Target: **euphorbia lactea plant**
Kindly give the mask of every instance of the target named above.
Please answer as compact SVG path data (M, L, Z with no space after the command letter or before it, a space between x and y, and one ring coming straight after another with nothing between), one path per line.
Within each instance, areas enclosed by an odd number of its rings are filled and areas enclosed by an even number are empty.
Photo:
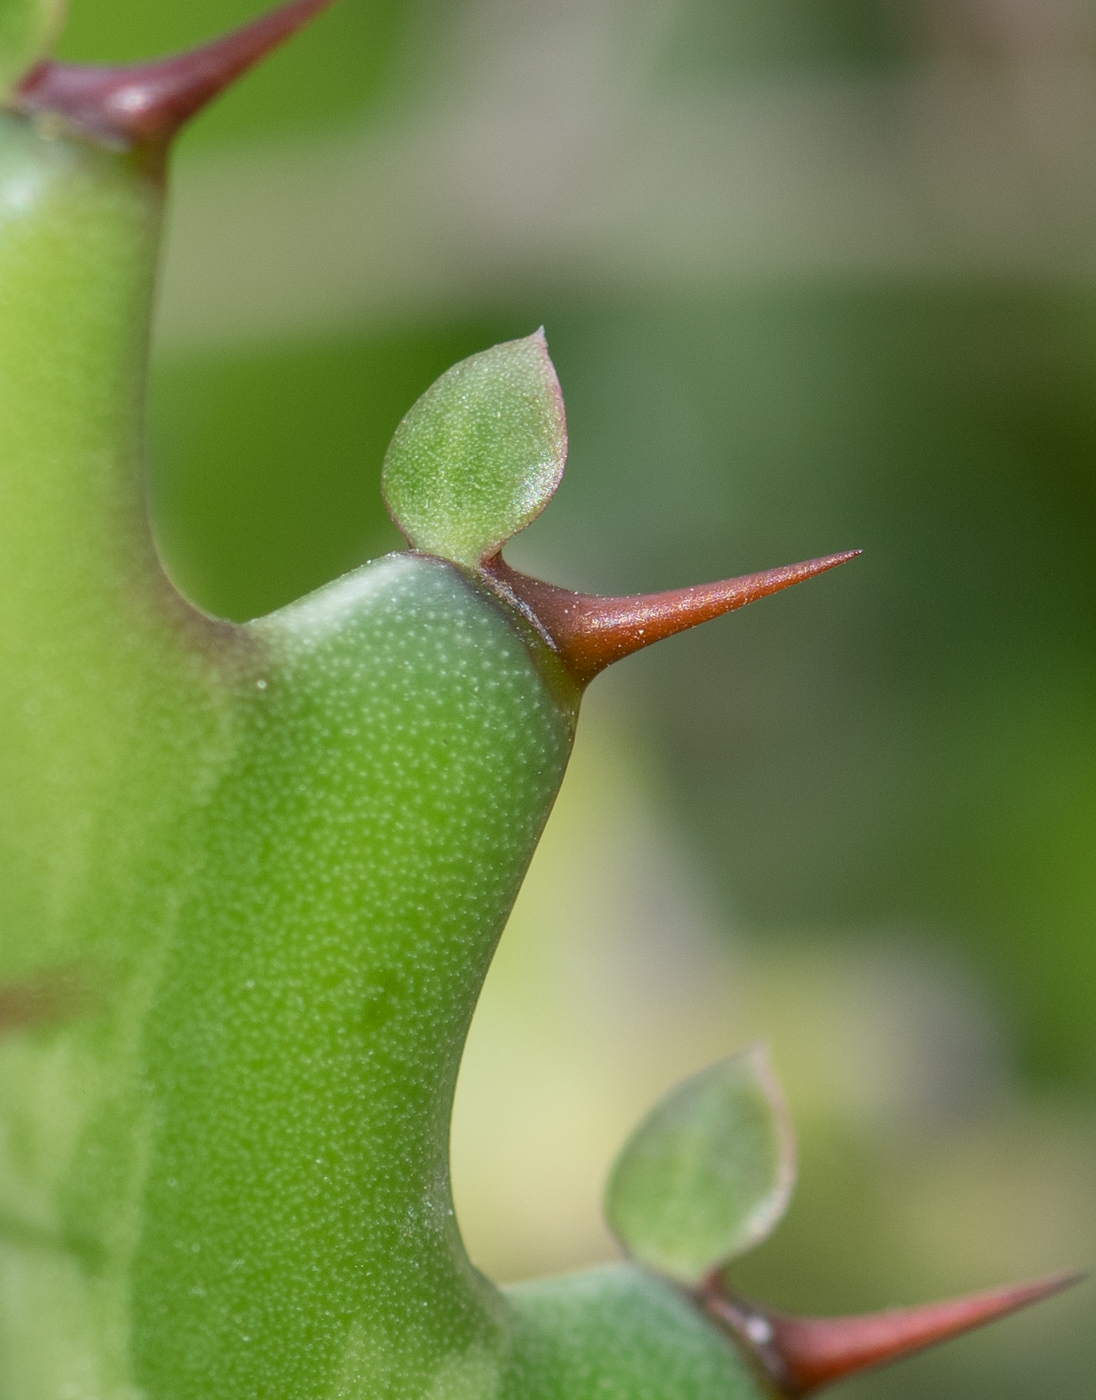
M45 60L59 17L57 0L0 0L0 367L0 1030L0 1395L7 1400L583 1400L748 1400L796 1394L1047 1294L1060 1278L925 1310L838 1321L792 1319L734 1297L725 1266L772 1230L791 1190L792 1148L778 1092L759 1049L695 1077L655 1111L625 1149L609 1186L608 1213L630 1263L500 1292L468 1262L452 1212L447 1163L449 1119L461 1049L488 962L564 772L582 689L603 666L649 642L834 566L849 554L668 595L615 600L574 594L512 572L499 551L547 502L561 477L566 443L562 401L542 334L496 347L453 368L408 412L385 461L386 499L410 546L244 627L209 618L179 596L163 573L149 533L140 477L144 382L168 143L178 126L235 75L327 3L300 0L203 50L139 68L95 70Z

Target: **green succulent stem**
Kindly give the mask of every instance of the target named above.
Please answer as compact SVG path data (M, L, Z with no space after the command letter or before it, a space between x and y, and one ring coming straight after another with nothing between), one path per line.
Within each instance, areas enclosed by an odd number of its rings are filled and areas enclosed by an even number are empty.
M524 639L484 591L443 560L394 555L245 630L255 649L237 694L238 744L203 818L209 841L148 1021L148 1073L162 1112L142 1208L147 1223L135 1264L146 1334L144 1371L162 1394L235 1395L256 1384L321 1395L354 1363L401 1395L427 1392L438 1370L498 1368L501 1323L499 1298L467 1262L454 1221L448 1181L448 1128L460 1052L483 976L566 763L573 726L544 685Z
M449 1125L460 1056L484 975L566 768L583 685L607 663L649 642L834 566L849 554L656 598L599 599L557 590L508 570L498 551L545 506L562 473L567 440L562 401L542 333L497 347L453 367L402 422L384 467L389 504L414 549L370 563L273 615L240 626L208 618L179 595L157 559L142 483L146 370L164 198L163 153L173 125L327 2L298 0L200 52L119 73L41 63L58 6L33 0L0 0L0 41L20 111L0 110L0 990L0 1400L744 1400L775 1395L777 1383L696 1282L771 1229L790 1190L790 1139L760 1055L717 1067L659 1108L632 1141L614 1178L609 1214L635 1264L500 1292L468 1260L454 1217L448 1166Z
M565 678L529 627L516 627L492 591L449 563L417 555L385 559L276 616L244 628L211 623L177 597L155 557L140 487L144 378L163 185L140 152L115 152L6 114L0 146L3 489L9 527L2 559L6 815L0 852L23 879L5 888L5 980L52 968L87 991L67 1020L0 1042L7 1116L54 1149L48 1174L37 1154L0 1165L7 1231L0 1269L31 1280L32 1311L0 1320L0 1378L23 1400L54 1393L88 1371L105 1395L135 1383L153 1395L329 1394L359 1365L408 1394L428 1389L434 1371L498 1366L501 1300L466 1261L453 1220L447 1169L448 1125L460 1051L486 966L565 766L577 696L561 707Z
M460 1054L483 976L567 763L581 689L537 627L478 569L417 553L379 560L275 615L241 627L208 620L177 595L155 556L141 486L144 380L163 191L159 170L140 150L107 148L42 117L0 117L0 496L7 508L0 561L6 601L0 619L1 975L9 990L29 987L0 1047L0 1295L19 1301L0 1310L0 1396L29 1400L88 1393L114 1400L238 1400L247 1396L549 1397L571 1392L584 1350L609 1338L562 1335L557 1295L526 1288L509 1301L469 1264L454 1219L448 1179L448 1130ZM666 1322L666 1298L651 1311L665 1364L720 1376L720 1400L754 1394L736 1347L698 1316L696 1358ZM627 1333L639 1326L635 1287L610 1285L599 1309ZM616 1359L637 1376L651 1358Z

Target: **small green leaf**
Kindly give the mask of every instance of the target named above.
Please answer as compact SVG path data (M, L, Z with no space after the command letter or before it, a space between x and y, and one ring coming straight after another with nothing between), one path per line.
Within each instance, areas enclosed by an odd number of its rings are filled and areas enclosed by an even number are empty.
M454 365L419 398L397 428L384 462L383 487L388 510L413 548L475 567L539 515L559 484L566 460L567 440L562 396L542 330L527 338L501 344Z
M623 1246L637 1261L689 1286L698 1286L709 1273L767 1238L785 1212L795 1179L795 1146L786 1106L764 1045L756 1045L689 1078L664 1098L638 1127L622 1151L611 1175L606 1198L607 1222Z
M67 9L66 0L0 0L0 101L9 98L20 80L48 53L62 29Z

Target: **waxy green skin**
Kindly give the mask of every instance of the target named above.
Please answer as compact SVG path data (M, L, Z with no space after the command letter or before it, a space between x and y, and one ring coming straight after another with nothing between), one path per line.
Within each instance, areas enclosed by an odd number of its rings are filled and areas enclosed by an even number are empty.
M390 555L277 614L242 627L209 620L179 598L161 571L147 526L140 474L144 377L164 186L155 161L12 115L0 116L0 859L0 978L27 1002L0 1040L0 1400L375 1400L756 1400L770 1392L739 1349L672 1285L628 1267L499 1292L468 1263L453 1216L448 1177L448 1128L460 1053L487 965L565 770L580 695L548 645L478 572L425 555Z

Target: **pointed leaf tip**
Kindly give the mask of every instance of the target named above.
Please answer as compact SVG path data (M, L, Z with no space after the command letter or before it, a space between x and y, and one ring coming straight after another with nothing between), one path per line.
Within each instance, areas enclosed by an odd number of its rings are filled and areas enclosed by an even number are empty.
M787 1108L765 1047L758 1044L689 1078L659 1103L631 1136L613 1169L606 1196L606 1215L611 1229L628 1253L640 1263L691 1287L698 1287L713 1271L761 1242L771 1233L787 1208L795 1178L795 1147Z
M454 365L419 398L397 428L383 465L383 489L388 510L412 547L475 568L536 517L552 497L563 474L568 444L562 395L542 329L531 336L495 346Z
M0 0L0 101L9 99L23 76L49 52L62 30L67 10L66 0Z

